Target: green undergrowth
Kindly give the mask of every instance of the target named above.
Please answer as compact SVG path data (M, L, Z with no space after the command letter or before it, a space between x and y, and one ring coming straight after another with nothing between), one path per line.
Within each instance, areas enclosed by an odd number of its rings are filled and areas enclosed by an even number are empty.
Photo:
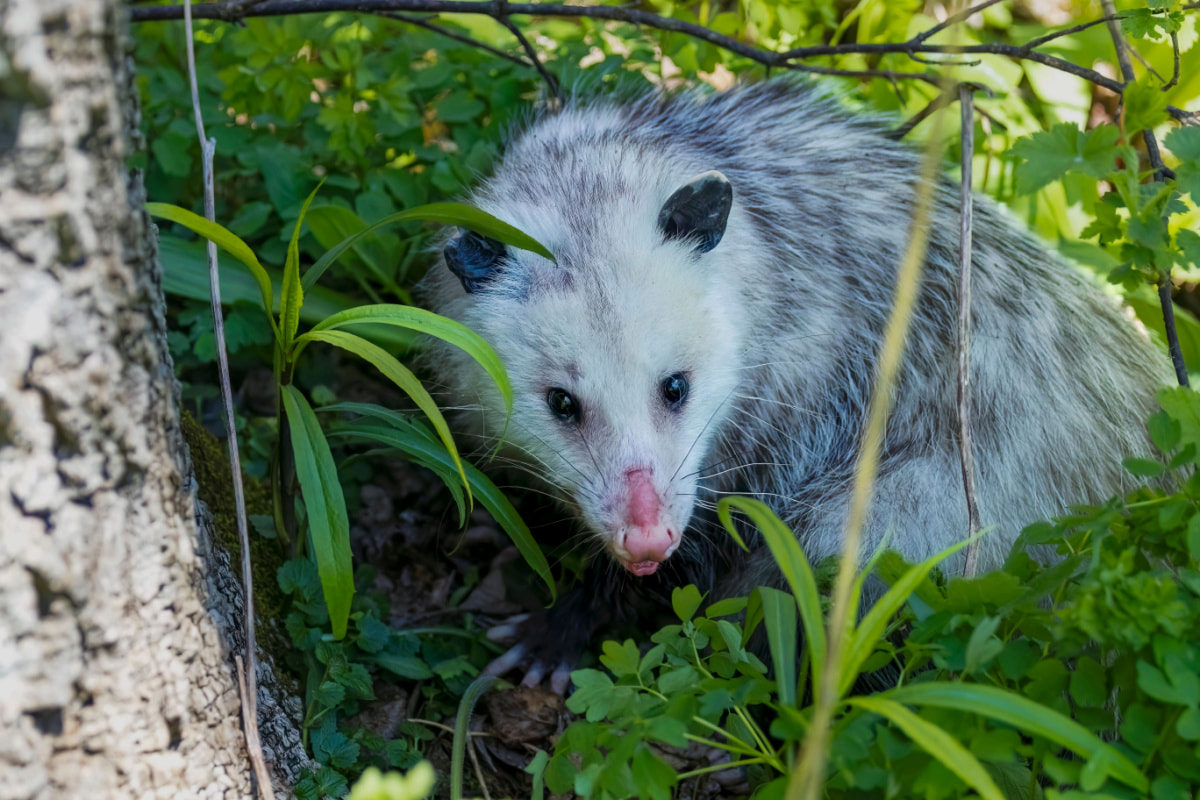
M755 798L782 797L809 724L813 686L830 679L847 688L834 720L826 797L956 798L970 795L1012 798L1194 798L1200 787L1200 479L1200 395L1183 388L1161 392L1162 407L1148 425L1159 456L1127 460L1130 470L1143 477L1166 478L1178 491L1148 487L1025 529L1003 569L971 580L949 579L887 555L878 561L878 574L906 596L898 615L873 629L869 613L850 637L860 657L849 674L824 675L813 643L823 647L823 633L797 637L797 611L803 616L808 585L793 595L762 588L748 599L705 605L694 586L676 590L673 604L681 622L655 634L647 651L630 641L605 643L601 670L578 671L568 708L584 717L565 730L545 775L549 789L594 798L669 797L681 780L739 765L758 786ZM662 747L716 746L729 752L729 762L679 775L662 759ZM750 650L754 629L765 629L774 673ZM1034 547L1057 554L1043 563L1029 555Z

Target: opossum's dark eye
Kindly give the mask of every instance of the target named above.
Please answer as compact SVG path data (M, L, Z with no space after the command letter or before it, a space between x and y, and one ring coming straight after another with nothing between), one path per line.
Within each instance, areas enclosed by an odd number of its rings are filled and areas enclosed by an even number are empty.
M683 373L675 373L664 379L660 385L662 397L670 410L678 410L686 400L690 388L688 380Z
M571 394L560 388L551 388L547 394L547 403L552 412L562 420L576 423L580 420L581 409L580 405Z

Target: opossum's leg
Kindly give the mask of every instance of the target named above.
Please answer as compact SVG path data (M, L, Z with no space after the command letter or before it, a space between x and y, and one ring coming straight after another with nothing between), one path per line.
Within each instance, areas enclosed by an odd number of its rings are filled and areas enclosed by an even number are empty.
M564 695L568 687L570 672L574 669L598 628L610 621L602 614L598 614L588 590L590 581L568 592L550 609L512 618L488 631L489 638L496 640L518 640L516 644L486 667L483 674L499 676L518 668L526 669L520 684L527 686L537 686L550 671L551 690Z

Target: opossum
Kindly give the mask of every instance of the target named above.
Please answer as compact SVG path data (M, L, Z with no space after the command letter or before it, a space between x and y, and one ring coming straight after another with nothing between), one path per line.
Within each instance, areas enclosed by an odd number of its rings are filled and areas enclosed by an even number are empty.
M437 377L464 409L462 423L490 447L502 432L504 452L552 489L609 557L591 565L582 589L561 601L493 672L533 659L526 683L575 658L598 626L640 610L645 597L685 581L726 594L780 581L766 549L741 557L712 522L711 510L722 495L739 492L764 500L793 529L810 562L838 553L885 321L893 304L896 270L909 237L921 153L891 136L887 122L849 112L818 88L793 80L773 80L717 93L648 94L625 102L577 99L539 115L512 139L494 174L468 200L535 237L555 255L555 262L468 231L453 235L422 287L431 308L468 325L491 343L505 363L516 396L510 420L492 380L468 357L450 348L435 351ZM980 567L998 567L1023 526L1079 502L1095 502L1132 487L1120 459L1147 450L1144 424L1157 387L1171 380L1167 359L1111 298L981 197L974 203L971 381L974 449L981 521L993 531L980 542ZM923 560L968 535L956 412L956 281L960 207L957 184L938 179L924 274L892 409L864 541L868 556L884 541L910 561Z

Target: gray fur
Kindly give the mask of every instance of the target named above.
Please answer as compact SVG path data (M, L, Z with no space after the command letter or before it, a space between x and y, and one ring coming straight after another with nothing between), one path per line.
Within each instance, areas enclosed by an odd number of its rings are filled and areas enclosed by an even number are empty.
M523 251L512 252L486 289L469 295L444 265L433 268L422 289L432 309L466 323L490 341L507 364L517 397L507 451L557 491L602 543L613 534L599 523L622 469L648 459L667 474L685 521L729 491L761 497L791 526L812 562L839 551L852 473L899 260L907 239L920 153L891 140L878 122L854 116L802 84L776 80L715 95L646 96L624 105L576 102L540 118L513 139L495 174L468 201L529 232L557 255L557 265ZM1099 288L1010 222L989 200L977 198L973 264L973 420L981 520L994 531L982 542L981 567L996 568L1024 524L1060 513L1068 503L1095 502L1132 487L1120 459L1146 451L1143 423L1157 386L1171 379L1166 358ZM938 184L926 271L893 408L865 540L868 555L885 539L908 559L922 559L965 537L967 522L958 453L955 395L955 282L959 215L956 185ZM734 188L725 236L711 252L696 253L685 243L664 240L655 225L665 200L698 176L716 169ZM435 352L435 371L467 410L463 420L486 439L506 429L498 396L483 372L463 354L446 347ZM652 393L664 374L689 371L693 419L665 414ZM588 409L579 428L565 427L546 410L545 393L549 386L570 387ZM712 534L692 525L676 558L702 558ZM727 583L745 589L766 577L753 566Z

